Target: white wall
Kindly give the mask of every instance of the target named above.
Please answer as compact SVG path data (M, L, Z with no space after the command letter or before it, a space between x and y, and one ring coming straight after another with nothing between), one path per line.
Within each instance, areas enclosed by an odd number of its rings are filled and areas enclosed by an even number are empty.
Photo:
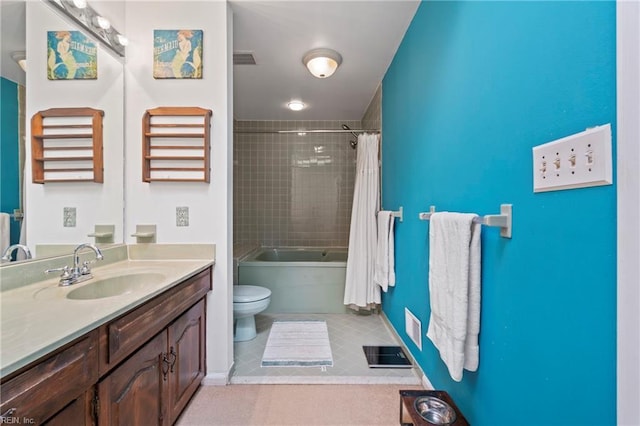
M26 5L26 46L29 53L29 71L26 77L26 113L27 145L25 190L27 234L27 244L33 248L36 244L57 243L76 244L94 240L86 235L94 230L94 224L112 224L116 226L116 242L122 242L123 180L123 64L98 43L98 78L94 80L64 80L52 81L47 79L47 31L68 30L81 30L77 26L66 21L43 2L28 1ZM35 112L55 107L89 107L104 110L103 124L104 184L86 182L32 184L30 121ZM75 207L77 211L77 227L63 227L63 207Z
M618 323L617 370L617 421L619 425L640 425L640 363L640 287L640 265L637 261L640 257L640 130L640 68L640 4L636 1L617 1L617 65L618 99L617 146L618 232L618 304L617 309Z
M232 253L232 100L232 39L231 14L225 1L205 1L173 2L159 1L155 2L126 2L126 34L128 38L125 86L126 135L125 194L125 237L130 244L137 224L156 224L158 243L216 243L216 264L214 268L213 290L208 299L207 346L208 383L224 383L233 362L231 273ZM143 183L142 178L142 154L141 121L145 110L161 106L196 106L212 110L211 139L211 183L167 182ZM193 80L153 79L153 29L203 29L203 78ZM175 216L177 206L189 206L189 227L177 227Z

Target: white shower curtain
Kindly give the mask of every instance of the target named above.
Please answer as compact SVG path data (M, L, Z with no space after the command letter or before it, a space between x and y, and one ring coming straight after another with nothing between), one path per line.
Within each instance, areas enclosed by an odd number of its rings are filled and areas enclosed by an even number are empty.
M354 309L364 308L369 309L380 303L380 287L374 284L373 279L377 231L376 224L376 214L379 209L379 170L378 157L379 135L365 133L358 136L356 174L350 230L345 289L344 303Z

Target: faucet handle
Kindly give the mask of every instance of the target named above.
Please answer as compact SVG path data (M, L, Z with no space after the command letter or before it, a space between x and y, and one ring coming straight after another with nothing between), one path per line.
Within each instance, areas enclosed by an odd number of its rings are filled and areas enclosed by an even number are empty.
M64 267L58 268L48 269L43 272L47 274L54 272L63 272L60 276L61 279L67 279L71 278L71 272L69 267L65 265Z
M87 275L91 273L91 270L89 265L96 262L95 260L93 261L84 261L80 270L80 275Z

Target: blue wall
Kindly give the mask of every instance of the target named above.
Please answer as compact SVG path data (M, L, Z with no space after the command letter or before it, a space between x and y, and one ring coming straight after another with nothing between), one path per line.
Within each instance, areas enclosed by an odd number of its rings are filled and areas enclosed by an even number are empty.
M435 387L448 391L473 425L615 425L616 367L616 187L610 186L534 194L532 190L532 147L604 123L615 125L615 2L422 2L383 81L383 148L382 189L384 206L405 206L405 221L396 225L397 285L383 296L384 311ZM442 210L496 214L501 203L513 203L513 239L501 239L497 228L482 228L482 302L479 371L465 372L461 383L453 382L431 341L423 335L423 348L420 352L404 332L404 307L408 307L422 322L425 333L429 316L428 272L428 222L417 220L417 214L433 205Z
M13 214L13 210L19 208L19 183L18 179L19 161L19 131L18 86L17 84L9 80L0 77L0 96L1 100L0 113L1 120L0 125L0 211ZM11 244L17 243L19 239L19 222L11 220Z

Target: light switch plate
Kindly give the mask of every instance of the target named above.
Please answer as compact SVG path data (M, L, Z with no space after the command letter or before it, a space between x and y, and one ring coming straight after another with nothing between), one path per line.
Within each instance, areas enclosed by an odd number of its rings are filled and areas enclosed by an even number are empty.
M611 127L609 123L605 125L590 128L582 132L538 146L533 148L533 192L541 192L598 186L612 184L612 166Z
M188 227L189 225L189 208L187 207L176 207L176 226L181 227Z
M76 208L74 207L64 207L63 210L63 226L66 227L75 227L76 225Z

